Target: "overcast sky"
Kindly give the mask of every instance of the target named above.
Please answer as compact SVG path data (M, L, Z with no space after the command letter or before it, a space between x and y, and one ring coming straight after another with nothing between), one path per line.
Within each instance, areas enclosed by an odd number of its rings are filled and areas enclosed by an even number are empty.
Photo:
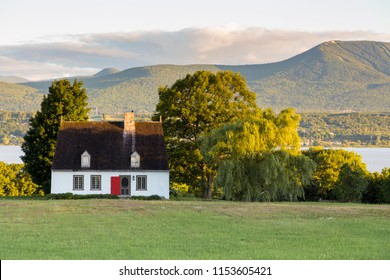
M107 67L115 67L123 70L132 67L159 64L194 64L198 63L219 64L250 64L274 62L289 58L325 41L334 40L370 40L390 42L390 0L328 0L324 1L304 0L220 0L195 0L191 1L177 0L108 0L0 0L0 76L19 76L34 80L68 76L93 74Z

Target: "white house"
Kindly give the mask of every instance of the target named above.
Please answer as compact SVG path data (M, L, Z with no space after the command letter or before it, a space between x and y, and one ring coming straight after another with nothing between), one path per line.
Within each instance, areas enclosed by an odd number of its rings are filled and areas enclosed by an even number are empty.
M169 171L162 126L162 122L135 122L134 113L125 113L124 122L61 122L52 169L51 193L96 194L110 194L126 196L143 196L158 195L169 199Z

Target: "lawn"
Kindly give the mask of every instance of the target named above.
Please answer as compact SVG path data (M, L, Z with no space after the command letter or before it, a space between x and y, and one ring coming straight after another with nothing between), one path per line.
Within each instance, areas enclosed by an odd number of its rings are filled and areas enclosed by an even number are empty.
M179 259L190 260L227 259L308 260L333 260L340 259L353 260L390 259L390 205L337 204L333 203L241 203L221 201L154 201L108 200L16 200L0 199L0 259L113 259L117 260L124 259Z

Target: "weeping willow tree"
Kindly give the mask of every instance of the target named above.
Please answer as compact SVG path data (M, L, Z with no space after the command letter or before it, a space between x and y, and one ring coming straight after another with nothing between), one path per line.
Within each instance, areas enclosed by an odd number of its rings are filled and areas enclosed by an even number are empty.
M283 110L278 116L271 109L264 111L258 110L247 118L236 122L224 125L208 134L202 141L202 151L208 163L213 165L218 171L216 177L216 186L221 188L226 199L230 200L253 201L270 201L295 200L304 195L303 186L309 183L315 168L314 162L300 153L299 148L300 139L297 133L300 117L291 109Z

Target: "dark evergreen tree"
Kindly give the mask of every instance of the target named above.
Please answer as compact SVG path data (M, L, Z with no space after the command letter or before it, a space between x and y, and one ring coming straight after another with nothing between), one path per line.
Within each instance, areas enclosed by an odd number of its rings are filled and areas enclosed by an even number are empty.
M82 82L75 80L72 85L67 79L54 81L49 88L49 94L43 98L41 105L41 109L29 120L30 128L24 138L24 142L22 148L24 155L22 159L25 165L25 168L32 178L33 182L43 187L45 193L50 193L51 167L54 155L57 138L61 121L84 121L88 119L87 96L85 88L82 87Z

